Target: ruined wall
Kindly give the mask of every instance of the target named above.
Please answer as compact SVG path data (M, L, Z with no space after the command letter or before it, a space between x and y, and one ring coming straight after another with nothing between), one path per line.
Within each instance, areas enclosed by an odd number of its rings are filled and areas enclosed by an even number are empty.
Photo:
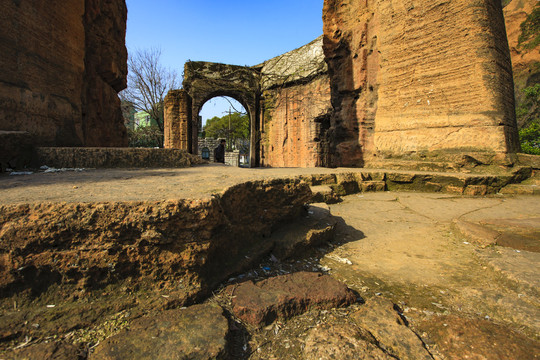
M250 121L250 165L254 167L259 165L260 141L260 112L259 108L260 102L260 72L256 69L250 67L207 62L194 62L190 61L185 64L183 87L191 98L192 108L191 136L192 140L190 152L194 154L198 154L199 113L205 103L213 97L222 96L229 96L238 101L247 110Z
M441 150L511 152L518 150L513 102L512 74L500 1L443 0L424 1L404 0L351 1L341 0L326 0L324 7L324 48L327 59L332 86L332 104L335 110L328 135L332 154L332 165L361 165L366 157L376 153L393 156L416 152Z
M287 167L341 166L360 167L376 158L397 157L443 152L503 154L519 151L514 105L512 71L501 3L493 0L355 0L325 0L323 12L324 35L307 45L250 68L202 62L186 63L184 86L193 100L192 109L192 124L196 122L199 109L211 96L230 95L244 104L250 113L252 129L251 156L259 151L256 145L260 138L260 164L264 166ZM192 129L194 147L197 133Z
M125 44L125 39L127 15L125 0L86 0L85 25L86 41L84 91L82 101L84 142L84 146L127 146L127 134L117 93L125 88L127 83L127 50Z
M171 90L166 96L164 100L164 148L169 149L180 149L188 151L191 149L191 130L190 124L191 120L191 99L185 90Z
M328 125L328 114L330 110L330 83L322 49L322 36L305 46L272 59L264 63L261 70L261 80L264 100L261 131L262 141L262 150L261 162L262 166L283 167L308 167L325 166L328 148L323 140L323 135Z
M126 131L123 124L117 92L125 87L127 53L124 42L127 11L124 0L107 1L103 0L9 0L0 2L0 87L0 130L23 130L33 134L37 145L74 146L78 145L95 146L118 146L127 144Z
M327 120L327 114L330 103L330 84L327 76L323 76L305 84L286 87L265 91L265 116L263 120L263 154L262 165L274 167L311 167L324 166L325 147L321 140L321 131L324 127Z
M378 98L380 59L380 52L378 48L378 40L380 31L379 15L365 0L348 2L337 0L333 1L325 1L323 12L324 30L324 41L323 45L332 86L332 104L334 111L327 136L330 152L329 166L362 166L364 153L374 153L373 137Z

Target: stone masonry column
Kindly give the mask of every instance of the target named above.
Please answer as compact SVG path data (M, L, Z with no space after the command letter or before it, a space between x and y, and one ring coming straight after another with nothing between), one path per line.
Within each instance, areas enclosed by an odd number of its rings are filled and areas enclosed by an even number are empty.
M190 124L191 116L191 99L185 90L171 90L165 98L164 103L164 148L185 150L189 152L191 149Z

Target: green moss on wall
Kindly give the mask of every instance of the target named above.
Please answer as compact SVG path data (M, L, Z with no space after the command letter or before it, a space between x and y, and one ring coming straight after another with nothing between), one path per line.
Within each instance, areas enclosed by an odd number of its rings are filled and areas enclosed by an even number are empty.
M525 49L533 49L540 44L540 7L536 7L533 11L521 25L521 33L518 39L518 45Z

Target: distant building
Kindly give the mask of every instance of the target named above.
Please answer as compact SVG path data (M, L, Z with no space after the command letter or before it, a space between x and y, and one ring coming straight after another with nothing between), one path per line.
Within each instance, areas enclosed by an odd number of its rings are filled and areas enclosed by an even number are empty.
M157 122L146 112L144 111L140 111L136 113L135 112L134 119L135 125L135 129L144 127L153 126L157 126Z

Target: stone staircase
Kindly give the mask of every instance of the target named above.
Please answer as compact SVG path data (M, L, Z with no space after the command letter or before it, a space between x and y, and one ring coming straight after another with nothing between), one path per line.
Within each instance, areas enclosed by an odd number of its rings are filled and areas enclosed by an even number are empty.
M516 167L494 174L477 174L458 172L453 173L447 172L429 172L417 170L413 171L397 169L388 170L372 169L348 169L342 173L304 176L300 178L310 185L313 195L313 202L324 202L331 204L341 201L340 197L357 193L381 191L411 191L436 192L472 196L480 196L498 194L507 194L540 195L540 173L528 167Z

